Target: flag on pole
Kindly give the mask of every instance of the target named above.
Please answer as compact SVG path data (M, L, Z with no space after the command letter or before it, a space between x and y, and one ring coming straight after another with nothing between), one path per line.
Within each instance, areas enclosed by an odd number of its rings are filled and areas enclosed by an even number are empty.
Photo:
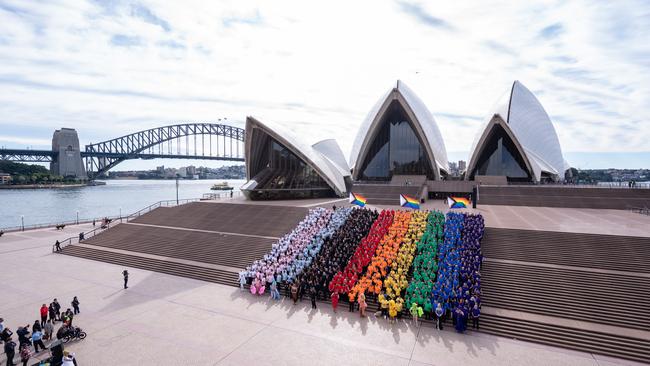
M349 201L350 204L359 205L357 206L363 207L365 206L367 202L366 198L358 194L357 194L350 192Z
M406 207L414 209L419 209L420 207L418 200L414 198L407 195L401 194L400 195L400 203L401 207Z
M469 208L470 206L470 202L467 198L461 197L448 197L447 200L450 209L465 208Z

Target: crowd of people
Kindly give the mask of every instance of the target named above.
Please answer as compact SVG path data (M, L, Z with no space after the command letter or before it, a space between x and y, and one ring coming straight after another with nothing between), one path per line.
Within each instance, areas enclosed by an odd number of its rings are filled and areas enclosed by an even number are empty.
M392 321L396 318L394 314L404 308L404 299L401 294L408 286L408 275L415 255L416 243L420 241L427 224L428 211L415 211L411 216L408 229L401 244L398 254L389 274L384 282L385 292L388 303L389 316ZM414 313L419 314L422 310L418 310ZM417 314L413 318L417 321Z
M438 262L437 258L438 250L438 243L442 240L445 217L440 211L433 211L428 215L426 229L417 245L416 252L417 253L413 261L413 266L412 279L406 291L405 301L407 308L412 309L414 304L418 307L422 307L422 313L429 319L433 313L433 306L430 300L438 269Z
M290 283L307 268L309 267L322 248L324 242L334 234L345 222L353 209L352 207L338 208L338 209L334 207L334 212L328 223L314 238L307 246L303 252L299 254L293 264L294 268L289 276L281 278L283 282Z
M377 295L380 302L383 299L382 294L383 280L387 276L399 250L399 247L406 232L411 218L411 212L405 211L398 211L394 213L393 222L380 242L374 255L363 276L352 289L348 294L349 300L352 301L363 293L365 299L366 292Z
M480 297L481 293L480 278L480 270L482 259L480 244L484 230L483 216L463 213L457 213L449 212L445 224L445 238L440 247L439 256L440 265L437 280L432 291L432 299L437 317L451 315L456 330L461 333L465 331L468 321L471 317L475 328L478 328L478 320L480 316ZM440 327L442 324L439 320L437 323Z
M252 279L251 292L260 295L264 293L266 287L277 281L277 278L286 278L295 276L295 268L293 265L294 259L301 253L314 237L329 221L333 211L323 208L316 208L310 210L307 216L288 234L279 239L277 243L273 244L270 252L266 254L263 258L254 262L250 267L246 269L244 276Z
M310 267L305 270L298 280L300 283L304 284L309 291L312 303L318 295L325 296L329 296L329 284L336 273L342 270L349 260L356 249L362 238L366 237L369 232L372 225L379 215L376 211L363 208L356 208L350 215L346 221L335 234L326 240L321 251L315 259Z
M403 310L411 314L416 324L421 316L436 318L436 326L441 330L444 319L451 317L458 332L464 332L469 319L477 329L480 315L481 280L480 273L482 258L480 243L484 232L484 221L480 214L449 212L446 216L438 211L371 210L363 208L334 208L330 210L321 208L311 210L305 219L290 233L278 241L269 253L240 273L240 283L243 289L246 283L251 283L251 292L262 295L264 287L270 288L271 298L280 299L279 286L284 285L295 304L307 294L314 309L317 299L330 298L335 312L341 296L349 302L351 312L358 303L361 316L365 316L367 296L376 297L382 314L393 322Z
M43 303L38 312L39 318L32 324L17 327L15 333L17 337L18 345L14 339L14 332L4 325L4 319L0 318L0 340L4 344L3 347L6 358L6 366L15 366L14 360L17 355L23 365L27 365L32 356L49 349L51 354L50 364L54 366L59 365L68 366L77 365L74 355L65 351L61 340L73 330L72 324L75 316L80 313L80 302L76 296L71 300L71 308L61 312L62 307L56 298L48 305ZM56 322L62 323L55 333ZM44 341L48 341L48 346L45 345Z
M369 265L374 255L381 240L387 233L389 228L392 224L395 212L392 210L383 210L373 224L370 231L366 237L361 240L361 242L343 270L336 273L329 285L329 289L331 293L336 293L339 295L346 295L352 291L364 269Z

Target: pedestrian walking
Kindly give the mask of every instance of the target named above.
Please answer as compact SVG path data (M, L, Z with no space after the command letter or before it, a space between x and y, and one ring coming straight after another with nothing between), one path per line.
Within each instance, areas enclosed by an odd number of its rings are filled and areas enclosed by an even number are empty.
M309 290L309 292L311 303L311 307L312 309L316 309L317 308L316 303L317 292L315 287L316 286L312 285Z
M62 250L60 244L60 243L57 239L55 243L55 248L56 252L58 252Z
M359 305L360 315L361 317L365 317L365 311L367 307L367 304L365 298L365 294L364 292L360 292L358 296L358 297L357 301Z
M34 324L32 326L32 330L33 332L38 330L39 331L43 330L42 329L41 324L39 321L40 320L35 320Z
M127 270L126 269L121 273L123 274L124 284L124 289L127 289L128 287L128 280L129 274Z
M293 282L291 285L290 289L291 297L295 306L298 300L298 296L299 286L297 283L298 282Z
M474 306L471 311L471 316L473 325L473 329L479 330L479 324L480 310L478 307L478 305L474 305Z
M53 324L56 320L56 314L55 307L53 302L51 302L48 307L49 317Z
M33 331L32 336L32 341L34 348L34 352L37 353L39 352L39 348L40 346L41 350L45 350L46 348L44 344L42 339L44 334L40 331Z
M338 292L334 291L331 295L332 306L334 313L336 313L339 300L339 296Z
M74 296L73 301L72 299L71 305L73 306L74 312L75 315L79 313L80 313L79 305L80 303L77 297L78 296Z
M30 334L29 328L28 330L29 325L23 327L19 327L16 332L16 333L18 337L19 345L21 345L26 344L31 345Z
M443 325L442 318L444 314L444 311L442 307L441 303L438 302L435 309L436 323L436 328L440 330L444 329L443 328Z
M23 366L27 366L28 363L30 358L31 358L31 353L28 346L25 344L20 347L20 358Z
M274 278L270 285L271 293L271 297L276 300L278 300L280 299L280 295L278 290L278 286L276 281Z
M245 272L240 272L239 275L240 290L243 291L245 290L244 286L246 285L247 281L246 277L244 273Z
M60 309L61 311L61 306L56 298L54 298L53 302L55 313L57 320L60 320L61 318L61 314Z
M0 333L0 341L5 342L9 341L10 340L13 333L9 328L4 327L4 326L2 323L3 319L0 318L0 325L2 325Z
M63 353L62 363L61 366L75 366L77 365L74 355L75 357L74 353L70 353L69 351L65 350Z
M423 312L423 309L415 302L413 302L410 309L409 310L413 318L416 327L419 327L418 318L422 316Z
M41 326L43 327L45 324L47 320L48 314L48 308L46 304L42 304L42 307L40 308Z
M44 338L47 340L51 340L54 329L53 322L52 324L52 319L48 319L44 326L43 325L44 333Z
M4 350L6 357L6 364L7 366L11 366L16 365L13 363L13 359L15 355L15 351L16 343L10 338L6 341L5 342L4 346Z

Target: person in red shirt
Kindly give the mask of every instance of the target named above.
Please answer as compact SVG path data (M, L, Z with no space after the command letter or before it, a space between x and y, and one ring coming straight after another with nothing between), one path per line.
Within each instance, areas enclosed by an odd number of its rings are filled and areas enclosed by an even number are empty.
M48 310L49 310L45 303L44 303L40 309L41 323L41 327L44 327L46 322L47 322Z
M336 313L337 308L339 299L339 294L337 291L333 291L335 292L332 292L331 297L332 305L334 313Z

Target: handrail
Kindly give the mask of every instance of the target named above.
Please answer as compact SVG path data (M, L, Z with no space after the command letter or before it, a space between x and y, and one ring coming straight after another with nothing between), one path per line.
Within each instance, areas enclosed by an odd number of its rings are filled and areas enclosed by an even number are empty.
M59 221L46 223L25 225L23 226L15 226L11 227L1 228L4 232L11 232L28 230L44 228L53 227L60 225L74 225L90 223L101 219L97 218L91 219L85 218L77 220ZM114 216L104 216L112 220L120 219L119 214Z
M230 192L209 193L204 193L201 199L202 200L209 200L224 199L224 198L228 199L238 197L242 195L242 191L228 191Z
M84 240L95 236L106 230L110 227L110 220L105 227L100 226L89 231L83 233ZM79 236L74 236L63 240L59 242L61 251L65 246L73 244L73 240L77 239L77 243L82 242L79 240ZM56 243L52 245L52 251L53 253L57 252Z
M189 198L191 199L170 200L165 200L159 201L146 207L135 212L125 217L128 222L133 219L151 211L154 209L161 207L172 207L178 205L194 202L200 201L200 198Z
M188 203L201 201L203 199L197 198L189 198L191 199L169 200L164 200L154 203L127 216L118 216L110 218L111 219L106 225L106 227L102 227L96 228L87 232L83 233L84 240L95 236L107 230L110 226L110 221L119 219L121 223L122 219L124 219L128 222L133 219L160 207L171 207ZM79 236L74 236L65 239L59 242L61 250L68 245L73 244L74 239L79 243ZM228 193L224 195L215 194L219 199L224 198L232 198L241 195L241 191L233 192L232 196ZM58 223L59 224L77 224L76 220L69 223ZM55 243L52 247L52 252L57 252ZM54 225L46 225L43 227L52 226L56 226ZM85 221L87 222L93 222L92 221Z
M650 189L650 183L642 182L633 187L627 186L627 183L611 182L602 182L598 184L572 184L552 183L536 184L532 183L528 184L517 183L507 184L480 184L481 186L486 187L529 187L552 188L589 188L612 189Z

